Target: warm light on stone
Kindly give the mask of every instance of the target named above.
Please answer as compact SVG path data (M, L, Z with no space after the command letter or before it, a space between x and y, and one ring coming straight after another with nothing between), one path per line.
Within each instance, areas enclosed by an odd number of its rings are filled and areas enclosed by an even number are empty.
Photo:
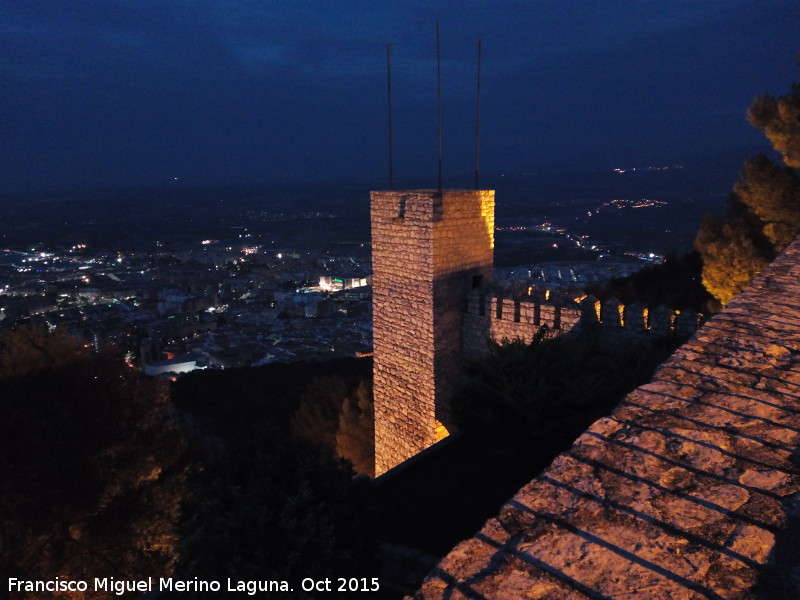
M443 424L437 420L435 430L435 438L437 442L449 436L449 432Z
M379 475L437 442L437 420L449 427L446 401L458 374L462 348L462 322L468 294L472 289L489 285L492 279L494 236L494 192L462 190L413 190L371 192L375 429L376 471Z

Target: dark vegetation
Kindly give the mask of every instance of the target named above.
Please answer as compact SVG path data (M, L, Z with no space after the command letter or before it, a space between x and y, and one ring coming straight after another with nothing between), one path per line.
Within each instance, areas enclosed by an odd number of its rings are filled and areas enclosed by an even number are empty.
M194 492L185 505L180 541L176 549L179 556L176 572L177 578L224 581L228 578L257 581L266 579L287 581L294 591L279 594L281 598L308 599L314 595L300 590L300 582L307 577L336 581L338 577L367 577L368 581L377 574L376 556L377 544L373 540L367 482L355 480L348 464L334 462L328 450L317 448L271 425L259 429L255 437L231 450L224 460L211 463L192 481ZM191 598L205 598L207 593L187 594ZM352 597L340 592L337 597Z
M0 576L45 581L57 577L90 580L95 577L135 578L168 576L174 563L175 526L186 491L185 472L189 463L184 435L171 418L166 385L131 370L114 350L106 349L94 355L72 338L39 328L20 328L4 335L0 358ZM82 598L103 598L111 595L88 593ZM46 596L34 593L20 598L42 598Z
M484 437L494 438L496 448L507 446L517 452L526 449L563 448L570 444L589 424L609 412L624 395L650 379L656 367L669 356L681 340L672 338L651 342L608 340L600 328L573 335L554 337L540 334L530 345L515 341L504 344L492 343L488 352L470 363L460 390L451 403L453 416L461 431Z
M188 426L196 429L199 443L207 447L220 443L226 447L259 437L262 425L268 423L305 440L313 446L326 449L351 462L358 473L374 475L374 454L371 377L373 361L369 358L324 361L285 363L222 371L197 371L183 376L173 385L172 396L175 405L184 414Z
M661 305L678 310L690 308L704 314L717 311L718 304L702 284L702 274L703 262L697 250L682 256L670 253L662 264L647 267L625 278L616 279L604 286L587 289L587 293L594 295L602 302L615 298L627 305L638 303L651 309Z
M292 579L293 586L306 576L375 576L375 551L368 491L362 480L354 480L351 465L335 456L332 447L316 446L288 433L293 413L323 388L337 393L340 410L330 416L344 430L359 432L372 399L365 381L371 372L371 361L354 359L324 363L303 363L219 372L210 371L183 378L173 388L176 411L166 383L146 377L129 367L113 347L93 353L73 338L38 327L22 327L4 334L0 357L0 576L33 580L113 578L117 580L167 576L176 568L183 577L213 578ZM70 598L116 598L113 591L69 594ZM16 598L58 598L59 594L32 593Z
M302 578L376 577L377 544L373 530L368 480L354 478L353 464L371 475L373 471L373 446L370 379L372 363L371 359L341 359L332 361L273 364L255 368L194 372L180 378L173 386L173 397L198 447L204 448L204 460L191 479L181 522L176 575L182 578L264 580L287 580L296 591L280 595L289 598L312 598L299 588Z
M299 405L291 420L291 432L315 446L333 451L342 458L350 461L358 473L374 476L374 419L371 377L371 373L364 373L355 390L348 390L340 377L314 377L308 385L301 396Z
M312 362L275 363L262 366L220 371L213 370L197 371L182 376L173 384L172 398L178 410L190 414L202 429L230 444L253 437L262 423L269 422L288 431L293 416L303 402L304 394L309 397L315 389L327 394L329 388L338 396L339 409L346 395L353 393L361 382L371 378L372 362L370 358L358 359L354 358ZM320 403L325 403L329 398L320 397Z

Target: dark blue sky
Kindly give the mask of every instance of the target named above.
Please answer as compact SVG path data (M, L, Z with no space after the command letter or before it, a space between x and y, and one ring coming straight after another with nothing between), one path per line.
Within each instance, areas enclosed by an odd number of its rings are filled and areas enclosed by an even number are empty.
M188 184L382 178L386 177L385 44L392 41L396 172L400 176L430 175L435 182L436 137L435 21L442 21L445 177L471 170L474 126L475 40L483 38L482 171L528 171L551 167L638 165L674 162L764 143L762 135L747 124L744 113L756 94L783 94L800 76L794 58L800 47L800 3L795 1L701 1L665 0L610 2L297 0L11 1L0 4L0 191L167 184L176 178Z

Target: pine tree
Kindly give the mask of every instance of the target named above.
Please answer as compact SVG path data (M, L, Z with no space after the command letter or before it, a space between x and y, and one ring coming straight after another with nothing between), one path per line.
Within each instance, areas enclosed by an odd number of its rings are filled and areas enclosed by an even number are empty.
M752 232L743 219L723 220L707 215L694 243L703 255L704 265L702 273L703 286L723 305L729 302L770 262L771 256L759 250L753 241Z
M776 254L784 249L800 232L800 179L794 169L787 167L780 167L762 154L747 160L743 169L741 181L734 186L734 193L739 201L751 211L760 221L762 233L771 243ZM752 225L757 226L754 219Z
M800 84L793 84L791 93L776 99L769 96L758 97L749 109L748 118L753 125L762 130L782 156L787 166L779 166L763 155L748 159L745 164L739 181L734 187L725 220L706 216L694 243L703 260L703 282L707 289L722 305L726 304L746 286L758 272L800 234L800 178L795 169L800 168Z
M782 154L784 162L789 166L800 169L800 83L793 83L789 93L776 99L768 95L756 98L748 112L748 121L763 132L770 140L774 148Z

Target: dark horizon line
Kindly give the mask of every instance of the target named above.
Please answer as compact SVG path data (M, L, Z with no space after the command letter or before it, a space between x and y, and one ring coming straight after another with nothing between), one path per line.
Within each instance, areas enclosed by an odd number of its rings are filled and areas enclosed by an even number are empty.
M214 188L227 189L255 187L327 187L342 186L346 188L367 188L382 191L386 186L385 175L376 174L368 176L321 177L317 179L278 177L260 179L203 181L198 179L114 185L110 184L53 184L30 188L10 186L0 192L0 198L6 198L74 194L91 194L147 191L176 190L185 191ZM762 146L744 146L723 150L712 155L705 154L659 161L648 161L612 162L608 159L584 162L556 163L549 162L525 167L517 165L507 170L481 171L483 183L496 182L504 178L557 175L580 172L610 171L616 167L638 168L679 164L688 165L713 161L737 161L761 153L776 158L776 152L766 143ZM394 188L432 189L437 187L437 183L432 175L420 173L404 176L395 176ZM449 189L474 188L474 172L466 171L446 177L442 187ZM492 185L483 185L489 190Z

